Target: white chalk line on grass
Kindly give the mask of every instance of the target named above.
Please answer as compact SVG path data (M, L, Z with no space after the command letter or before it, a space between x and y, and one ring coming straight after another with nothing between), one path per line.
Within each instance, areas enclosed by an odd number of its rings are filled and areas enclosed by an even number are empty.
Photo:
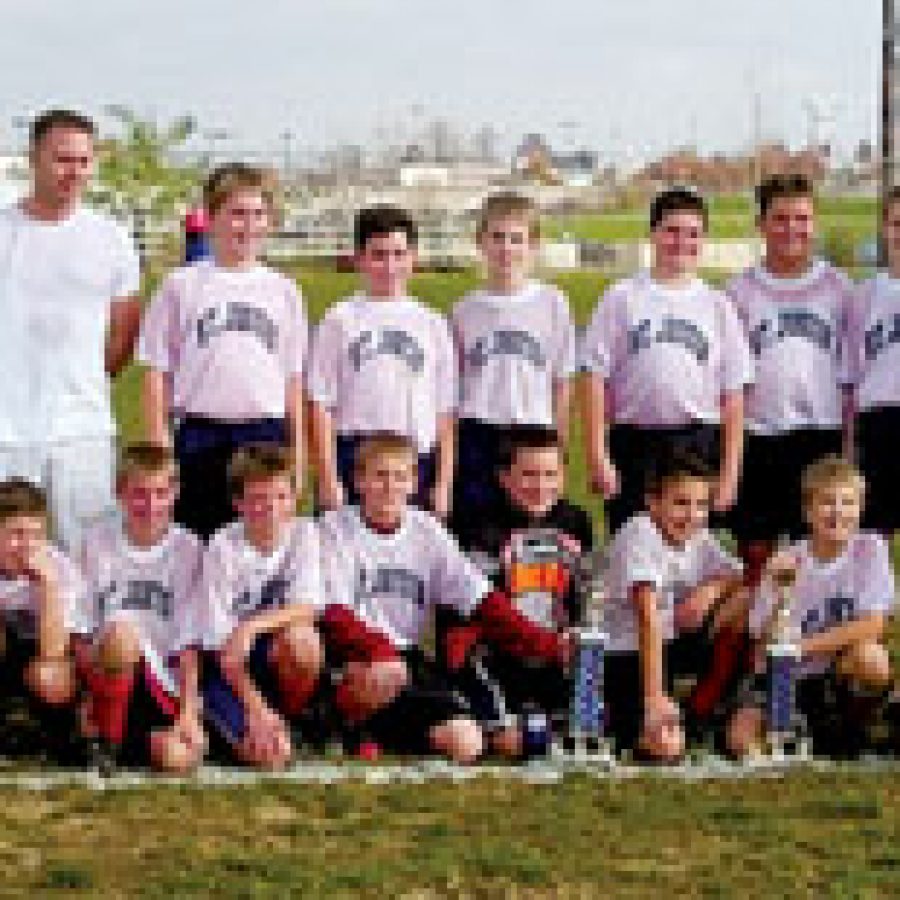
M106 778L93 771L52 770L7 772L0 774L0 789L28 792L45 792L63 788L81 788L96 791L118 791L150 787L189 787L198 788L255 786L273 783L320 784L357 782L371 785L416 784L441 781L464 782L482 779L494 779L534 784L557 784L570 775L581 774L602 781L656 779L688 782L780 778L795 772L846 773L900 772L900 760L880 758L849 763L818 759L787 761L756 760L751 763L737 763L717 757L670 766L658 766L569 764L559 761L542 761L518 766L485 764L466 766L435 760L414 763L385 765L350 762L335 764L301 762L286 770L273 772L205 765L189 776L166 776L138 770L120 771Z

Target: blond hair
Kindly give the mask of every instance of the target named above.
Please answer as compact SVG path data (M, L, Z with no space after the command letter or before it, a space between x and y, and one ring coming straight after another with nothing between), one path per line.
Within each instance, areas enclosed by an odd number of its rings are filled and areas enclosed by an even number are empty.
M514 218L519 219L528 226L530 240L535 241L539 240L541 234L539 213L535 202L526 196L513 192L505 191L488 196L484 201L478 213L476 232L476 239L480 241L489 228L490 222L505 218Z
M48 507L46 495L43 489L24 478L14 477L0 482L0 524L13 518L21 516L40 518L46 522L48 515Z
M358 446L355 459L355 469L357 473L364 471L369 464L374 460L390 456L406 456L413 462L416 458L416 450L412 443L407 437L391 433L375 433L365 438Z
M164 445L147 442L138 442L127 446L120 451L117 465L116 476L117 485L121 485L129 478L137 474L155 474L165 471L172 471L177 475L177 462L173 451Z
M293 465L291 453L288 448L278 444L252 443L239 448L233 455L228 465L228 482L230 491L233 497L241 497L247 483L281 477L286 477L293 481Z
M203 203L210 215L215 215L231 195L242 190L258 191L263 198L273 220L278 216L277 180L273 172L267 169L240 162L231 162L218 167L211 172L203 186Z
M804 509L808 508L819 491L835 485L849 486L858 491L861 500L864 496L866 485L865 479L858 468L848 460L836 454L829 454L809 465L803 472L801 484L801 495Z

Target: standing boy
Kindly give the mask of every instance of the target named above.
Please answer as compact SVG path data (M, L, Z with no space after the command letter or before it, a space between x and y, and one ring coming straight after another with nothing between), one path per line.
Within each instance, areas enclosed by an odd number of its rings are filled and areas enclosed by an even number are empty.
M303 478L303 377L308 338L304 307L294 282L260 263L259 255L275 216L275 186L267 172L242 163L230 163L213 171L204 188L204 203L209 215L212 257L177 270L168 277L149 306L144 319L139 357L148 367L144 383L143 406L150 441L170 444L170 418L175 418L174 444L182 484L175 511L177 521L206 539L235 515L227 485L227 466L236 449L249 443L267 442L291 447L296 478Z
M587 373L585 422L588 464L592 484L606 499L607 530L611 535L644 504L646 473L655 460L681 448L699 455L712 464L718 473L713 498L713 510L723 512L732 505L737 491L743 444L743 394L752 377L749 356L739 322L727 298L701 281L696 274L708 214L703 199L689 189L673 188L660 193L651 204L650 221L653 268L612 286L595 311L583 342L582 363Z
M407 212L387 205L360 210L354 228L356 263L364 283L364 292L330 307L315 332L308 380L319 504L324 509L339 508L347 499L356 500L353 477L357 447L369 433L389 432L407 436L416 447L418 458L417 502L443 518L448 514L454 461L453 418L456 399L455 356L446 320L408 295L407 286L415 265L417 230Z
M457 427L457 470L454 485L454 526L466 519L477 522L485 508L499 502L497 479L497 453L505 431L522 427L539 427L556 430L564 446L568 437L570 380L575 368L575 331L566 297L559 289L528 278L540 237L540 226L534 202L514 193L498 193L487 198L479 213L476 238L486 269L485 285L462 299L453 307L451 322L460 358L460 398Z

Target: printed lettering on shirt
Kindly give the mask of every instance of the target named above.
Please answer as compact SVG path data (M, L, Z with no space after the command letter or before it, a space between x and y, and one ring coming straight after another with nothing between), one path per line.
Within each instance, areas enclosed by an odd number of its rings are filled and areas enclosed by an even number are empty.
M702 364L709 360L709 340L700 328L691 321L666 315L662 320L658 329L654 332L651 320L645 318L628 331L627 338L628 353L634 355L650 347L655 343L681 346L690 353Z
M197 346L204 348L209 345L212 339L226 332L248 333L255 335L266 349L270 352L276 351L278 336L278 326L269 316L266 311L256 306L238 301L225 303L224 310L220 306L207 308L200 316L197 322Z
M355 601L358 608L365 608L372 599L388 597L424 607L425 603L425 593L423 581L416 573L399 567L381 566L373 570L360 567L357 574L357 582L355 590Z
M154 612L162 619L171 619L173 612L173 592L167 587L155 580L135 579L127 581L120 592L118 582L114 581L98 593L98 606L101 619L109 613L119 610L130 610Z
M828 599L822 608L814 608L807 611L804 616L801 623L801 634L805 636L827 630L850 621L854 618L855 603L853 598L839 595Z
M749 336L750 347L755 356L760 356L762 351L788 338L797 338L808 341L823 351L831 351L834 339L833 328L831 321L809 310L801 309L780 310L776 317L765 318L752 330Z
M864 342L866 360L871 361L893 344L900 342L900 315L895 315L886 320L879 320L873 326L866 330Z
M403 361L412 372L420 373L424 370L425 356L424 351L416 340L406 332L395 329L386 329L380 332L364 331L349 345L348 353L354 368L357 372L361 370L363 364L379 356L391 356Z
M475 369L482 369L491 357L507 356L520 358L529 362L536 368L542 369L546 367L547 361L540 343L532 334L519 330L496 330L492 334L477 339L466 355L469 365Z
M289 579L281 577L273 577L264 583L259 591L245 590L235 597L232 604L232 611L235 616L241 617L254 612L281 608L285 605L290 585Z

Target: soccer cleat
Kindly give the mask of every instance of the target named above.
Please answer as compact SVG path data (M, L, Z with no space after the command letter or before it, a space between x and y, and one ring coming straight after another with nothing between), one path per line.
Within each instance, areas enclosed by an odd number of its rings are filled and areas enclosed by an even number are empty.
M109 742L98 738L90 741L90 752L91 768L102 778L112 777L119 768L119 747Z

